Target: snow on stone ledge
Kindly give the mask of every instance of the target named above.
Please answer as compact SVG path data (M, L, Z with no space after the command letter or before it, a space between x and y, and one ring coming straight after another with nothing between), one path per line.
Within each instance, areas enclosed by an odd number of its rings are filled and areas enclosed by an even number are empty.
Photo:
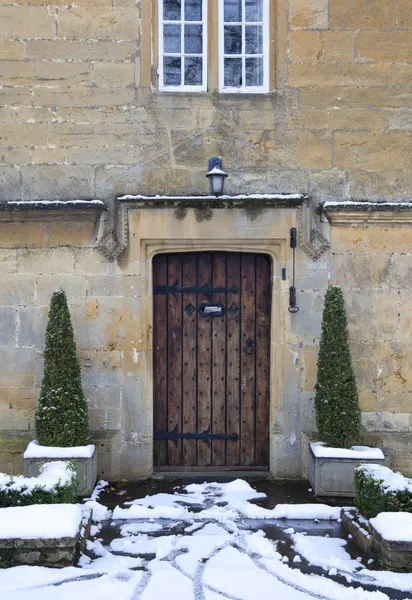
M60 504L52 505L49 504L45 505L35 505L19 507L0 508L0 539L53 539L67 537L75 538L78 533L82 522L82 512L80 506L69 504Z
M326 201L323 205L323 209L326 210L330 209L335 210L341 209L346 210L350 209L353 210L388 210L397 209L412 210L412 201L398 202L380 202L358 201L348 201Z
M91 458L95 450L95 445L91 444L91 445L72 447L52 447L39 445L35 439L34 441L30 442L24 454L24 459L49 459L47 458L56 459L62 459L69 460L73 458Z
M127 200L173 200L200 200L198 201L207 200L217 200L221 201L228 200L243 200L247 199L254 200L301 200L308 197L304 194L253 194L231 195L220 195L222 196L206 195L189 196L179 195L172 196L164 195L156 195L152 196L142 195L132 195L128 194L120 197L117 199L122 201Z
M344 458L351 459L374 460L380 459L384 461L384 453L378 448L371 448L367 446L354 446L350 449L334 448L328 447L322 442L310 443L311 450L316 458Z
M0 473L0 489L12 490L19 491L23 489L25 494L30 494L36 487L46 491L52 491L58 484L62 486L70 485L73 479L74 473L72 469L68 468L68 462L56 461L55 462L47 463L41 466L40 473L37 477L26 477L19 475L11 476Z
M384 512L379 514L374 518L370 519L370 523L375 530L384 540L396 542L412 542L412 514L404 512Z
M44 206L51 207L55 206L60 207L66 207L77 206L81 207L88 206L96 206L104 208L106 204L101 200L69 200L65 201L57 200L35 200L25 201L7 201L7 208L28 207Z

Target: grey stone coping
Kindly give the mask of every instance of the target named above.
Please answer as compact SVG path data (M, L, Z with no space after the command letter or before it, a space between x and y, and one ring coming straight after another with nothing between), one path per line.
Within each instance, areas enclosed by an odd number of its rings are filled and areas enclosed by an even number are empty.
M33 210L79 210L95 210L99 211L106 210L106 204L101 200L74 200L62 201L58 200L54 201L36 200L32 201L5 201L0 203L0 211L10 211Z
M412 202L381 202L359 201L345 201L339 202L330 201L323 203L322 208L323 212L329 213L330 212L340 212L344 211L349 212L353 211L360 212L366 211L371 212L377 211L380 212L412 212Z
M252 194L250 195L238 195L234 196L226 195L219 196L201 195L185 196L181 195L171 196L159 196L127 195L117 198L118 202L125 205L129 204L136 208L213 208L217 209L228 208L243 208L248 209L298 207L308 200L308 196L304 194Z
M0 202L0 221L34 221L39 220L43 221L52 220L87 220L94 219L107 209L105 203L101 200L83 200L53 201L37 200L35 201L6 201Z

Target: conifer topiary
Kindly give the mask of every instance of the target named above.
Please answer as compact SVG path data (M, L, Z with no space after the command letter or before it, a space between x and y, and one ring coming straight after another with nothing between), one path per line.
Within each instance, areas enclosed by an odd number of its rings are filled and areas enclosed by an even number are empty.
M319 352L317 364L318 371L317 378L315 404L317 425L320 438L327 446L344 448L349 447L359 439L361 416L355 377L352 366L347 326L347 321L343 295L341 289L337 286L332 286L326 292Z
M37 438L40 445L59 447L81 446L87 443L89 434L87 405L82 387L80 365L77 357L75 341L66 296L62 289L54 292L52 296L46 333L44 375L36 415L36 428Z

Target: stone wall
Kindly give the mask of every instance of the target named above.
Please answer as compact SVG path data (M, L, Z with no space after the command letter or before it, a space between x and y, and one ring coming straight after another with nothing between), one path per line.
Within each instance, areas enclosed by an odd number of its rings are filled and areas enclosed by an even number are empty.
M407 0L276 0L273 5L275 47L271 75L275 90L269 95L228 96L212 90L202 94L184 95L152 91L152 34L154 0L78 0L72 4L65 0L0 0L0 183L2 199L27 199L114 198L116 193L203 193L206 189L204 174L209 156L220 153L230 174L228 192L309 191L317 199L330 197L373 198L404 198L412 195L412 172L409 156L412 123L411 76L412 4ZM209 0L211 11L218 0Z
M382 448L387 458L387 464L406 473L412 473L412 457L410 452L412 415L412 347L411 343L412 309L412 229L410 225L375 223L370 222L363 224L350 223L332 228L332 279L343 288L347 309L353 361L363 413L362 420L365 441Z
M3 280L0 292L0 430L0 471L22 471L21 451L33 434L33 414L42 374L42 351L47 307L54 287L65 287L74 319L86 391L90 401L91 426L100 445L100 474L110 477L150 472L150 414L136 434L127 419L137 379L134 346L144 310L139 299L147 294L147 281L141 277L137 242L134 238L118 262L111 263L93 248L98 235L114 223L115 197L126 193L167 194L206 193L206 165L211 156L219 153L229 174L226 184L228 193L309 192L314 205L327 199L404 200L412 197L411 138L412 124L412 3L408 0L278 0L271 2L274 37L271 76L273 91L266 95L224 95L214 89L202 94L159 93L156 89L156 64L154 0L79 0L69 5L66 0L0 0L0 200L102 198L108 205L107 223L99 231L94 222L12 221L0 224L0 262ZM298 475L305 471L306 440L314 431L313 396L323 294L331 278L343 286L348 305L353 352L364 415L365 440L382 445L393 467L412 473L407 447L411 437L408 401L410 360L409 279L410 225L349 224L331 228L325 222L322 233L332 240L332 262L326 253L319 262L312 262L302 251L297 266L299 314L292 319L286 309L278 318L289 345L283 355L281 396L276 400L271 430L278 454L271 457L277 475ZM230 218L216 230L224 240L232 226ZM175 225L174 219L163 224L166 237ZM144 447L142 463L136 457L136 443ZM216 9L217 0L209 0L210 9Z

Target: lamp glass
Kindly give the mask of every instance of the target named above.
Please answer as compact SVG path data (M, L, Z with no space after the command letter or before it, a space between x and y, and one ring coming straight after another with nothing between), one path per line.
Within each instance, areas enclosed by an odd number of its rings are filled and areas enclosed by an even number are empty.
M209 177L210 181L210 189L212 194L215 195L222 195L224 186L224 182L225 178L223 175L218 174L214 174Z

